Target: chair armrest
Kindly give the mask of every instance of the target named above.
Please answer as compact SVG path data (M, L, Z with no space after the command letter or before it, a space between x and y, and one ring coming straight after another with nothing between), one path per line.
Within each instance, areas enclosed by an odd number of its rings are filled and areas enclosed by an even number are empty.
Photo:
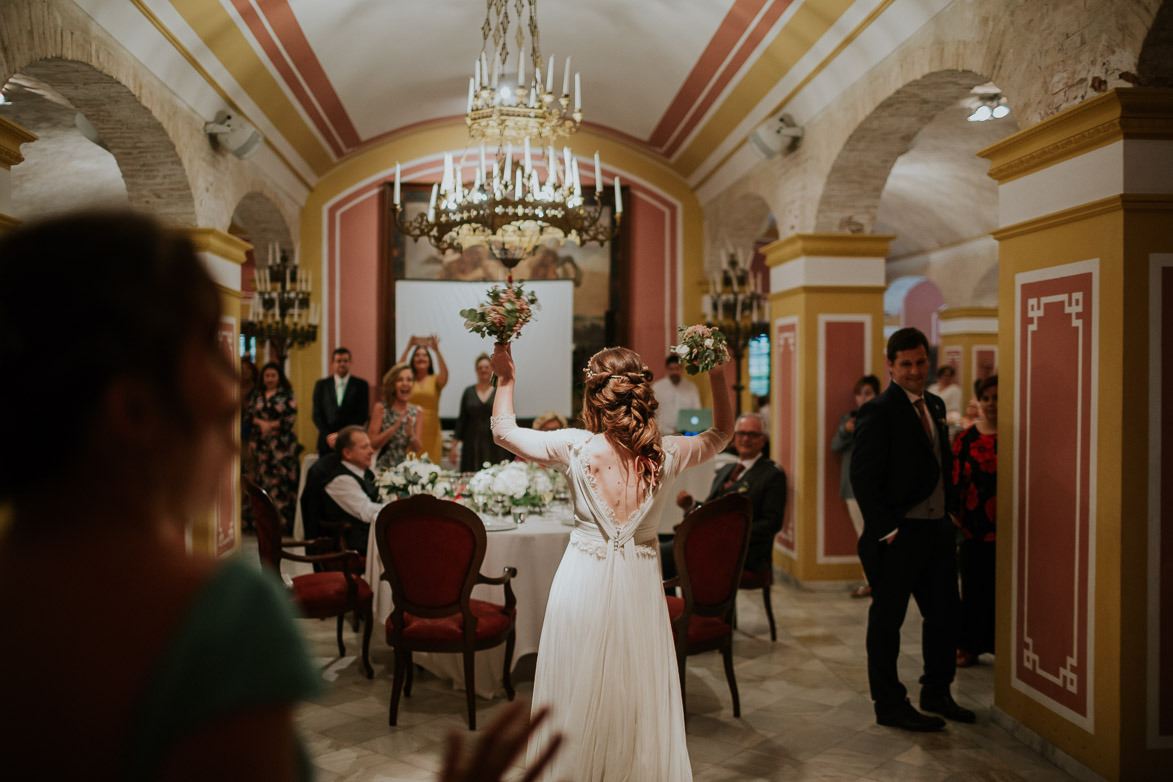
M663 589L674 588L680 587L679 576L663 581L662 585Z
M302 548L314 545L333 545L334 541L329 538L317 538L310 540L299 540L291 538L283 538L281 542L282 548Z
M507 566L503 569L503 575L494 579L478 573L477 584L499 585L503 585L506 599L504 608L506 614L512 614L516 605L516 599L511 584L511 579L517 575L517 567Z
M319 563L342 560L346 560L348 565L352 565L357 572L360 560L358 553L353 551L346 551L315 555L308 555L282 554L282 559L287 559L293 561L307 563ZM344 574L350 572L349 570L343 570Z

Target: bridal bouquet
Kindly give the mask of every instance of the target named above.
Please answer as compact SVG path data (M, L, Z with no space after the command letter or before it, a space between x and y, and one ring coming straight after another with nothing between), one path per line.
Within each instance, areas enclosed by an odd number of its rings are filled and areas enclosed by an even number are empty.
M499 344L506 344L512 339L520 334L522 327L532 319L534 311L540 309L537 296L531 291L525 291L520 284L509 282L504 287L494 286L488 293L488 300L481 303L478 308L461 310L460 315L465 318L465 327L469 332L494 339Z
M726 338L722 331L714 327L698 324L686 327L681 326L678 331L679 344L672 347L672 351L678 356L688 374L694 375L700 372L706 372L729 360Z
M454 493L451 483L445 478L439 466L432 463L426 454L419 456L410 453L404 461L386 470L376 478L376 485L384 499L401 498L423 493L439 497L452 497Z
M532 462L503 462L483 468L469 481L468 490L474 495L503 497L513 506L539 506L549 502L557 490L565 490L565 477L555 470Z

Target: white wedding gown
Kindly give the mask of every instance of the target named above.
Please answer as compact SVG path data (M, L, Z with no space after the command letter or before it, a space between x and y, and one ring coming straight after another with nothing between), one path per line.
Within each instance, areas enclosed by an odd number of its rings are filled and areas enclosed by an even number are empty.
M665 782L691 780L676 658L662 585L657 532L661 513L671 501L672 486L679 472L713 458L727 440L713 429L695 437L664 437L665 460L657 483L625 521L605 501L591 468L616 463L614 450L602 435L572 429L544 432L518 428L513 416L493 418L493 431L501 443L519 456L558 468L566 473L574 502L575 527L552 584L540 640L532 708L551 707L551 713L530 742L528 762L532 762L554 732L565 736L562 748L542 780Z

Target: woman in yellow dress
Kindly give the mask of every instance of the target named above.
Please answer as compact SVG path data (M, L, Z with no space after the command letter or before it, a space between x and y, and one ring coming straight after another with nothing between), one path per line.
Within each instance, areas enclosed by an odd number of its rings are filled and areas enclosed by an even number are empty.
M405 362L409 361L416 381L409 402L423 408L422 437L423 450L434 464L440 464L442 456L442 436L439 415L440 392L448 381L448 371L444 360L438 348L438 338L434 335L425 338L412 335L400 361ZM430 352L434 352L436 361L434 366Z

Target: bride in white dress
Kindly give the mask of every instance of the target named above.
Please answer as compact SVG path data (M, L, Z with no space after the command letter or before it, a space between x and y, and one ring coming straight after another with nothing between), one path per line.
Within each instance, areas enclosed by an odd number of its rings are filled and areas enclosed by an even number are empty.
M563 749L542 778L650 782L691 780L677 666L658 557L657 529L662 511L669 506L674 478L683 470L709 460L727 444L733 425L725 363L710 373L714 404L714 427L696 437L660 437L655 418L657 404L651 387L652 375L637 354L625 348L606 348L588 361L581 421L586 428L545 432L517 427L513 409L514 365L508 347L497 346L492 364L498 380L492 423L495 441L517 455L564 470L573 496L575 527L551 587L535 673L533 709L549 706L552 714L535 733L530 748L542 748L554 733L564 734Z

